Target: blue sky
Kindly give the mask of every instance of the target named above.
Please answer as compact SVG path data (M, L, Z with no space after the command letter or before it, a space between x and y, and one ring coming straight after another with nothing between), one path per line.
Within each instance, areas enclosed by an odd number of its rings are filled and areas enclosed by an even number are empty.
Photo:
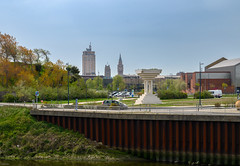
M222 57L229 59L240 58L240 0L100 0L0 0L0 32L9 34L15 37L20 44L30 49L41 48L51 51L50 61L56 62L59 59L66 63L69 63L78 67L82 72L82 53L88 46L91 41L92 47L96 54L96 71L103 75L105 64L110 64L113 76L117 73L117 65L120 52L121 53L124 66L124 74L134 74L136 69L145 68L161 68L163 75L174 74L180 71L189 72L200 70L198 65L200 61L206 65Z

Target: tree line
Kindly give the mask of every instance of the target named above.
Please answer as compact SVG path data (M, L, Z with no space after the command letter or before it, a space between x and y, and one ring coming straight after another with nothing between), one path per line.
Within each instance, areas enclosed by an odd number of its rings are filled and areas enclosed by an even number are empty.
M68 77L70 84L70 99L80 98L87 97L107 97L107 91L119 89L122 90L126 87L122 77L116 76L113 80L113 84L109 84L107 87L103 87L103 81L101 77L96 77L92 80L90 79L85 82L83 78L79 76L80 70L75 66L65 64L61 60L57 60L55 63L50 61L50 51L40 48L30 49L26 47L21 45L17 42L16 38L8 34L4 34L0 32L0 92L6 92L4 93L0 93L0 101L4 99L4 94L6 100L30 101L30 100L34 99L35 90L40 92L40 98L46 100L54 100L58 99L63 100L67 98L67 93Z

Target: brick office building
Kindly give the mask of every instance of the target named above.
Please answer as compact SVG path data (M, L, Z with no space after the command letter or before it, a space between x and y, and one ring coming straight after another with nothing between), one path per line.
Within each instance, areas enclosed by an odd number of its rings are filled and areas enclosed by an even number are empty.
M234 88L232 85L230 77L230 72L201 72L201 89L204 90L211 90L220 89L224 92L222 93L234 93ZM186 93L191 94L192 94L198 91L199 90L200 82L200 72L195 72L191 73L182 73L181 76L181 80L185 81L185 82L187 85ZM227 84L229 86L224 89L222 86L223 83Z

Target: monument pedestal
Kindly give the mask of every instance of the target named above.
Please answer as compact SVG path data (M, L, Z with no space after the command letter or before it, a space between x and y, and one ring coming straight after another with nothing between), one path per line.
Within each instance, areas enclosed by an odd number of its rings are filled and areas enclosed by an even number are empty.
M140 96L141 97L137 99L135 103L135 105L144 104L162 104L162 101L154 94L143 94Z
M136 70L136 72L144 81L144 94L142 95L136 100L135 105L140 104L160 104L162 103L160 99L154 94L153 93L153 79L162 72L158 69L142 69L140 70Z

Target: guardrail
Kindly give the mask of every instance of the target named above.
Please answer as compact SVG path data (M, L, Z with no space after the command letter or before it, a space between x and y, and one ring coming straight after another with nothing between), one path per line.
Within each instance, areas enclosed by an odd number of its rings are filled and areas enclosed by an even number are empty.
M79 106L71 105L55 104L42 104L40 108L43 109L53 108L60 109L76 109L74 110L81 109L87 109L102 110L124 110L128 109L127 107L115 106L110 106L94 105L77 105Z
M92 112L104 111L104 112L108 111L113 112L111 111L116 111L116 113L122 113L126 112L131 113L145 112L154 113L159 114L157 113L174 114L220 114L235 113L239 114L240 112L235 109L233 105L233 107L223 107L205 106L197 107L199 106L173 107L150 107L146 105L137 107L134 107L122 108L118 106L114 106L110 107L111 106L93 105L80 105L76 107L77 106L72 105L52 104L43 104L40 106L38 106L38 109L44 110L51 109L57 111L57 110L68 111L74 110L77 111L94 111Z
M217 114L227 114L231 113L238 114L240 113L235 107L233 104L231 107L224 107L204 106L198 107L197 105L195 106L175 107L149 107L148 105L144 105L136 107L132 107L124 108L117 106L112 106L92 105L79 105L76 107L75 105L57 104L46 104L26 103L0 103L0 105L12 106L29 107L34 108L32 109L51 110L55 111L59 110L64 111L74 111L72 110L79 111L91 111L95 112L100 111L115 111L119 113L129 112L130 113L145 112L145 113L149 112L159 114L157 113L174 114L200 114L205 113L212 114L210 113Z

